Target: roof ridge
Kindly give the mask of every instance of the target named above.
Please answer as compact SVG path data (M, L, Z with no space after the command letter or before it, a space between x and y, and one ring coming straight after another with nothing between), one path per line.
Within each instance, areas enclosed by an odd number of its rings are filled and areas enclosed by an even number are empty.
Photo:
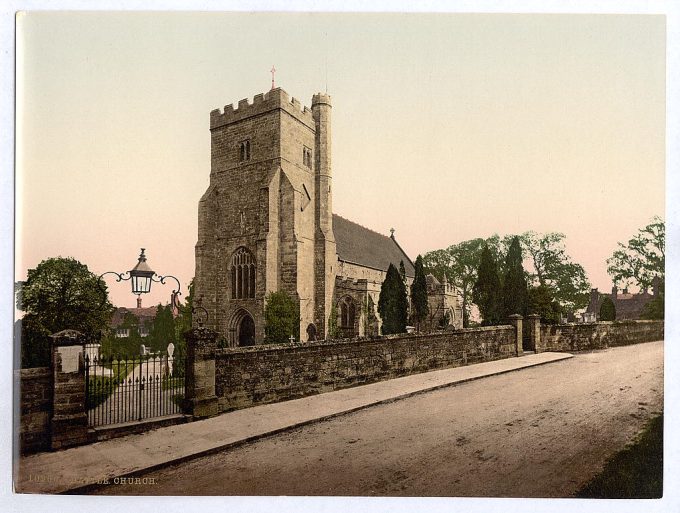
M415 268L415 264L414 263L408 255L396 240L397 239L393 236L389 237L390 238L398 248L401 252L404 257L409 261L414 268Z
M392 238L394 237L388 236L386 235L376 231L361 224L353 221L342 216L338 214L333 214L333 216L339 217L345 221L353 224L382 237L395 240Z

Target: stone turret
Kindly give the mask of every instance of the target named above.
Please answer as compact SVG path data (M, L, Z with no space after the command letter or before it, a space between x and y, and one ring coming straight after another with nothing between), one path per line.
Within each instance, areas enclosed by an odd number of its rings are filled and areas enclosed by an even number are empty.
M332 229L332 206L331 183L332 179L331 160L331 99L329 95L318 93L313 96L312 103L312 109L315 125L315 180L316 190L315 199L318 219L317 224L319 231L328 237L333 238Z
M324 337L327 332L327 320L331 309L335 279L335 271L334 266L337 261L336 245L333 230L332 201L331 131L331 100L330 95L319 93L313 96L312 103L312 110L315 126L314 172L315 188L315 245L314 256L315 296L316 300L315 309L315 322L318 333Z

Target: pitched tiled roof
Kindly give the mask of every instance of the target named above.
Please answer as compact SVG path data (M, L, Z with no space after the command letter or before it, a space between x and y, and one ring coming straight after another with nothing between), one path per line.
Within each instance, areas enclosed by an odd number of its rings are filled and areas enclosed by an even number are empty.
M334 213L333 218L333 231L335 236L338 258L343 261L386 271L391 263L398 269L401 261L403 260L407 277L414 277L415 270L412 262L393 238L378 233L346 219Z
M157 313L157 306L153 306L151 307L135 308L117 307L113 314L110 325L113 327L119 326L123 321L126 313L130 313L142 322L147 322L153 320Z
M615 296L612 294L599 293L594 297L592 297L588 306L587 311L599 315L599 310L601 306L602 302L605 297L609 297L613 302L615 306L616 316L616 320L635 319L639 319L647 303L654 299L653 295L644 292L637 294L626 294L620 293Z

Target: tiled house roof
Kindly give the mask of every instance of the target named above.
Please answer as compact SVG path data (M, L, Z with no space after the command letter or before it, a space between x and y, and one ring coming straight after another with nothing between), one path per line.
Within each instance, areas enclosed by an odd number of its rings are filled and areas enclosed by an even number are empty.
M403 261L407 277L415 277L415 270L412 262L393 237L383 235L348 220L334 213L333 218L333 230L336 242L336 248L339 260L346 262L386 271L391 263L398 269L401 261Z
M613 302L615 306L616 316L616 320L632 320L639 319L646 304L650 302L655 296L646 292L637 294L625 293L607 294L598 292L596 288L591 291L591 299L586 311L591 312L598 316L602 302L605 297L609 297Z
M153 307L134 308L118 307L114 312L111 321L110 326L115 328L121 325L126 313L130 313L136 317L141 323L151 323L156 316L157 310L157 306L151 306Z

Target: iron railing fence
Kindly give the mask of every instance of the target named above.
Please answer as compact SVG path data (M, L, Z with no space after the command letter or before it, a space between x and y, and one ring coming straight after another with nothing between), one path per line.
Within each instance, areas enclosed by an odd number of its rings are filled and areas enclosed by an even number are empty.
M92 356L87 353L85 358L86 388L86 406L89 425L93 427L131 422L182 413L182 406L185 390L183 373L174 368L175 359L167 355L143 355L130 357L112 356Z

